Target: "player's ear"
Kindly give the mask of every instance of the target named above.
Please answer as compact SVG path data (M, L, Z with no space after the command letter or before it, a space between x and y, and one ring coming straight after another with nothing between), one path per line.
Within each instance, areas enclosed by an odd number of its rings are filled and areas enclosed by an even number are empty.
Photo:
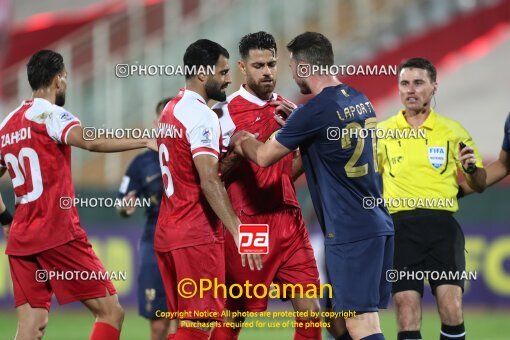
M238 64L237 62L239 68L243 75L246 75L246 65L243 59L238 60Z
M59 72L59 74L56 74L53 79L52 82L53 87L57 88L55 89L59 89L63 86L62 81L62 76Z
M207 77L205 73L201 72L197 74L197 79L201 82L205 82L205 81Z
M433 93L432 93L434 96L437 90L438 84L437 82L434 82L433 87L434 85Z

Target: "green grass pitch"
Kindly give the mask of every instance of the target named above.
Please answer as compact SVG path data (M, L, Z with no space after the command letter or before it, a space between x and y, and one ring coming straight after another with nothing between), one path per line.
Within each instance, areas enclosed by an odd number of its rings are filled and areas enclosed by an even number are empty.
M466 310L465 315L465 320L467 331L467 338L471 340L505 340L510 339L510 311L504 310L495 311L485 310ZM44 339L51 340L87 339L94 320L87 311L70 310L54 306ZM127 310L121 339L132 340L148 339L148 322L144 319L138 317L135 310ZM259 340L263 336L264 340L275 339L292 339L293 329L257 329L244 329L239 339L246 340ZM426 339L439 339L440 322L434 310L425 310L423 318L422 336ZM0 311L0 339L14 339L16 324L15 310L11 312ZM396 326L393 311L381 312L381 323L386 339L396 339Z

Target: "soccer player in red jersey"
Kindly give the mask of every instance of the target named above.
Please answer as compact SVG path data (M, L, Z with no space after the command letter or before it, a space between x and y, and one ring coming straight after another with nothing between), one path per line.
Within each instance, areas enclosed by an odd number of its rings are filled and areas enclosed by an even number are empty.
M271 283L301 285L306 289L315 284L319 293L319 276L313 251L296 196L293 180L301 173L295 173L301 158L296 158L293 165L293 154L289 155L269 168L263 168L236 155L232 155L225 159L222 169L227 189L236 213L243 223L269 224L269 253L263 256L264 269L260 272L254 272L242 267L240 259L233 256L239 252L232 236L226 235L225 246L226 257L233 260L226 261L226 284L243 284L248 281L251 285L263 284L269 287ZM236 131L244 130L258 135L259 140L265 141L272 137L281 126L278 122L281 116L287 116L295 106L274 92L277 68L277 46L273 36L265 32L259 32L245 35L239 43L240 59L238 65L245 78L245 82L238 91L229 96L226 102L220 103L213 107L219 114L226 149L229 137ZM261 299L242 296L238 299L227 298L227 308L232 311L246 311L259 312L267 309L267 297ZM310 322L319 322L318 317L298 319L304 327L296 327L294 339L321 339L321 327L310 327ZM291 298L294 309L298 311L318 312L320 308L317 298L295 297ZM213 330L213 339L238 339L241 328L219 327ZM245 318L225 318L226 322L242 322Z
M152 142L147 139L114 139L98 138L94 140L85 140L80 121L63 107L65 100L67 74L62 56L50 50L42 50L33 55L27 65L28 80L33 91L32 99L23 101L21 105L7 116L0 125L0 168L3 175L7 169L12 180L15 196L16 209L8 237L6 252L8 256L12 280L18 323L16 339L41 339L46 326L53 292L60 304L81 301L94 315L96 319L90 338L94 340L112 340L119 339L124 313L119 303L114 286L109 279L85 280L75 276L68 280L63 280L62 273L79 272L93 273L104 278L105 270L92 249L80 224L76 208L67 204L75 197L71 173L71 146L98 152L115 152L146 147Z
M221 101L226 99L225 90L230 82L228 59L228 51L218 44L206 39L201 39L190 45L184 55L184 66L190 73L186 74L186 88L166 105L159 123L161 133L157 140L164 190L154 241L155 250L167 298L168 312L175 315L171 318L181 322L175 333L173 321L168 339L209 339L211 321L220 320L224 305L224 298L212 290L203 292L203 296L193 295L193 286L197 287L204 279L224 285L225 269L224 244L224 231L222 221L237 243L240 222L233 209L219 174L219 165L221 138L220 126L217 115L206 104L211 99ZM237 253L226 261L239 259L244 263L247 259L251 269L261 269L262 263L260 255L241 256ZM214 66L214 74L209 70Z

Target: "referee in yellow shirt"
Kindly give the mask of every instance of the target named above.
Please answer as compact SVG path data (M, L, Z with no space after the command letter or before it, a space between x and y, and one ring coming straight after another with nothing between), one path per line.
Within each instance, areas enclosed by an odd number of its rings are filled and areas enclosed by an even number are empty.
M399 93L404 109L388 119L379 124L378 128L385 131L378 131L378 159L383 181L383 197L393 219L395 230L394 272L387 274L387 279L393 282L392 294L396 309L399 333L398 340L422 339L420 332L421 324L421 299L423 295L424 278L428 279L437 303L442 325L440 339L466 339L462 310L462 297L465 271L464 236L460 226L452 215L459 209L456 196L458 191L457 172L461 171L472 189L480 193L485 187L486 175L479 152L467 131L458 122L440 115L429 106L437 89L436 69L427 59L413 58L402 63L399 68Z

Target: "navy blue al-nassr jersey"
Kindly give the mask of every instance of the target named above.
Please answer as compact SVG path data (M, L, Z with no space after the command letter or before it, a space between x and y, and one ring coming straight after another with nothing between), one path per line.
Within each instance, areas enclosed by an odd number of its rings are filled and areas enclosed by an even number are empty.
M332 87L327 87L307 103L294 111L276 137L277 141L289 149L293 150L299 147L310 193L318 219L325 234L325 244L342 244L377 236L394 234L393 224L389 213L382 203L374 206L375 199L381 202L382 192L382 180L376 170L377 153L376 148L376 116L373 106L364 94L344 84Z
M148 241L153 242L155 229L159 213L163 189L163 185L158 155L155 151L149 150L140 154L132 160L128 168L120 186L118 196L120 198L132 191L136 191L136 197L150 199L150 206L147 207L145 213L147 219L142 237L142 241Z

